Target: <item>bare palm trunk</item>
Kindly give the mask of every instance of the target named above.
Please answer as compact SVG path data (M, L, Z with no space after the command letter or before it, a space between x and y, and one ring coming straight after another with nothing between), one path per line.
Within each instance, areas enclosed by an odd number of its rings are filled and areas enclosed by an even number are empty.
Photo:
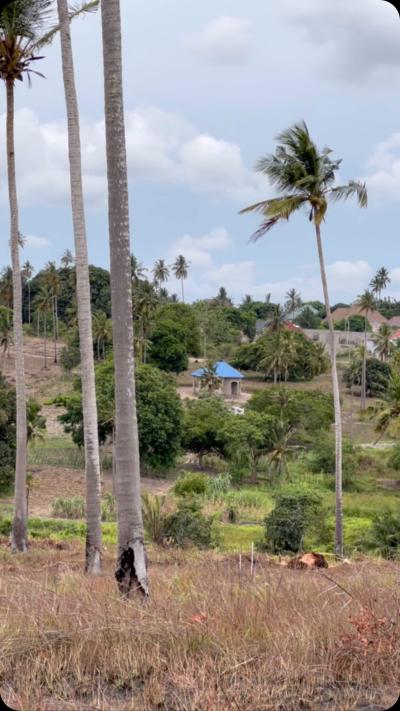
M120 0L106 0L101 3L103 48L107 163L109 227L115 378L115 411L116 439L115 444L118 517L118 565L116 577L120 591L127 596L132 589L139 589L143 594L148 595L147 560L144 541L140 485L140 464L136 406L133 337L131 265L128 182L123 102Z
M323 250L320 225L316 223L315 225L321 277L330 336L331 367L335 422L335 451L336 455L335 474L336 514L336 525L335 548L337 557L343 557L343 506L342 483L342 427L340 393L337 368L335 336L334 329L334 325L331 312L328 287Z
M56 303L54 295L53 298L53 329L54 349L54 363L57 364L57 342L56 321Z
M81 152L78 103L75 84L68 4L67 0L58 0L64 87L68 121L68 134L70 173L71 197L76 259L76 277L79 333L80 343L85 455L86 485L86 511L87 529L85 571L91 574L99 574L101 567L102 534L101 529L101 480L94 362L90 289L82 179Z
M47 369L47 314L45 311L44 316L44 369Z
M8 181L10 212L10 239L13 280L13 324L15 359L16 397L16 459L14 505L14 514L11 538L12 551L26 552L27 547L27 521L26 474L27 452L27 429L25 375L23 343L22 312L22 285L19 255L19 221L16 179L14 129L14 82L10 80L6 82L7 100L7 147Z
M30 281L28 281L28 323L31 324L31 292Z
M181 282L182 298L182 302L185 303L184 292L184 282L183 278L181 278Z
M367 320L365 316L364 344L364 350L362 364L361 392L361 410L365 412L366 406L366 385L367 363Z

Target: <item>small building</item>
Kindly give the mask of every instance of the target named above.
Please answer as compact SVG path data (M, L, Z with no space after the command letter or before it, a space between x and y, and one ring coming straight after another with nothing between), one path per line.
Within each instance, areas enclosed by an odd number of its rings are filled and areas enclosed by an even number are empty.
M219 361L214 365L215 371L215 375L221 383L219 390L225 397L233 399L240 397L241 393L241 387L244 376L229 364L223 361ZM207 368L201 368L192 373L193 381L193 389L195 394L199 394L201 390L205 387L207 371Z

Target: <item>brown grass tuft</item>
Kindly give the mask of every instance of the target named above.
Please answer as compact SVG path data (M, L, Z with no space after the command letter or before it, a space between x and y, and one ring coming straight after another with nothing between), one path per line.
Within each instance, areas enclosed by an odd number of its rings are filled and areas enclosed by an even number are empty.
M329 569L329 578L324 571L292 571L272 564L260 555L254 581L245 568L240 575L235 556L224 558L209 554L151 553L151 599L145 603L138 599L127 601L118 596L112 576L113 558L106 559L105 573L97 579L87 579L80 573L79 549L67 550L35 549L22 560L3 552L0 594L1 642L0 673L3 697L13 707L22 711L140 711L204 711L331 710L354 711L368 706L382 710L392 705L398 696L398 673L400 657L398 571L395 564L368 562Z

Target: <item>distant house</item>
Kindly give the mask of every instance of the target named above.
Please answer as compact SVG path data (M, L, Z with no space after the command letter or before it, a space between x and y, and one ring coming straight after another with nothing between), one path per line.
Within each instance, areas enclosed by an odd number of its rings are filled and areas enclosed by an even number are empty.
M214 365L216 375L221 382L221 390L224 396L230 398L238 398L241 394L241 386L244 376L229 364L223 361L217 361ZM193 381L193 389L195 394L199 394L204 385L207 368L200 368L192 373Z
M391 318L386 322L388 323L390 327L398 329L400 328L400 316L395 316Z
M299 333L303 333L304 332L302 328L296 324L289 320L285 320L282 324L283 329L286 330ZM270 321L262 320L257 320L256 325L256 337L260 336L264 332L269 328Z
M365 316L373 332L377 332L382 325L388 323L387 319L375 310L367 312L360 311L358 304L355 303L348 307L338 307L332 314L333 322L335 323L346 320L353 316ZM325 317L324 322L328 321Z
M397 343L400 339L400 329L396 329L392 334L390 340L392 343L397 344Z

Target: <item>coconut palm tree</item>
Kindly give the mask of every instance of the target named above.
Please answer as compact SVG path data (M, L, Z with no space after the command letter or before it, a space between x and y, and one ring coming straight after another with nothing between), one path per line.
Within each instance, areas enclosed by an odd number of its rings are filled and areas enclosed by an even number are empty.
M43 325L43 334L44 338L43 342L44 348L44 369L48 369L47 352L47 333L48 315L53 312L53 295L49 286L47 285L43 285L37 294L34 301L34 305L37 315L42 317Z
M389 325L384 323L381 326L378 333L373 335L373 341L375 345L376 352L381 360L385 362L389 360L391 356L395 349L395 347L391 339L393 331Z
M361 410L366 410L366 404L367 370L367 354L368 356L367 345L368 315L375 310L376 306L375 296L372 291L366 290L363 294L358 297L357 303L359 308L359 312L363 314L365 326L364 331L364 345L362 367L361 401Z
M140 486L140 462L136 408L132 300L132 286L128 183L123 98L121 21L119 0L108 0L101 3L104 73L106 142L108 189L111 289L114 353L116 430L115 439L116 477L118 516L118 564L116 575L120 591L127 596L134 588L148 595L147 561L145 548Z
M203 372L200 379L201 381L201 386L207 390L211 394L212 394L221 387L221 380L217 374L216 364L211 361L203 368Z
M335 412L336 465L336 554L341 557L343 553L342 474L342 427L339 385L336 361L336 352L334 326L331 311L321 231L321 226L326 217L329 201L346 200L351 197L356 196L361 207L367 207L367 193L365 185L355 181L342 186L335 186L335 177L341 163L341 160L333 160L329 149L319 150L311 138L306 124L301 122L278 136L278 147L274 155L261 158L257 165L257 170L269 178L270 182L278 189L280 196L250 206L241 212L260 212L263 217L262 224L253 236L255 241L266 234L280 222L289 220L296 212L305 207L309 209L309 218L314 227L316 238L324 297L330 335L330 345L332 372L332 383Z
M77 288L76 289L80 348L85 452L87 537L86 544L85 569L87 573L96 574L100 572L102 540L101 535L101 482L94 361L90 287L82 174L79 114L70 31L70 18L67 0L57 0L61 42L61 49L64 89L67 113L71 201L74 234ZM71 262L72 255L64 253L64 260L68 255L68 267ZM88 9L94 4L90 2Z
M302 299L300 293L297 292L295 288L291 288L286 294L285 310L287 314L291 316L292 320L294 319L295 313L298 309L300 309L303 304Z
M184 293L184 280L186 280L188 276L189 263L183 255L179 255L176 259L172 267L172 270L176 278L181 280L182 301L185 302Z
M134 295L134 311L139 323L139 336L142 340L143 346L143 362L146 363L150 329L152 323L159 303L158 297L152 284L146 281L139 285L140 286Z
M133 285L136 288L141 280L145 279L148 269L140 262L138 260L132 253L131 256L131 269Z
M268 319L267 326L268 330L272 333L278 333L284 330L287 313L279 304L272 306L270 318Z
M381 267L377 272L373 278L370 283L370 288L373 294L380 300L382 291L391 283L390 273L387 268Z
M11 313L13 306L13 273L12 268L9 266L3 269L0 280L0 298L3 305L8 308Z
M35 270L32 264L28 260L23 264L21 273L23 279L26 283L28 287L28 323L31 324L31 280Z
M72 253L70 249L66 249L63 254L60 261L61 261L61 266L65 269L69 269L69 267L73 266L75 261ZM60 24L61 26L61 21Z
M287 382L290 367L293 365L296 357L296 344L292 332L287 331L274 332L274 337L268 344L267 350L260 363L260 369L268 375L273 374L273 379L275 385L279 380L283 380Z
M389 428L396 430L395 434L398 436L400 429L400 371L396 368L394 368L388 386L385 392L384 399L374 406L373 410L376 420L376 430L379 434L379 440L386 433Z
M269 459L272 471L278 476L288 476L288 466L287 461L289 454L294 451L293 438L296 432L296 428L283 419L281 419L274 422L271 429L271 450L269 455Z
M93 317L93 338L97 351L97 358L99 361L105 358L105 346L112 341L112 323L111 321L104 312L96 312Z
M2 351L2 357L9 356L10 345L11 346L13 342L13 335L12 312L10 315L10 311L7 307L1 306L0 309L0 347Z
M152 271L154 279L154 284L160 288L161 288L162 284L168 281L170 274L170 270L163 259L158 259L155 263Z
M12 533L12 548L22 552L26 551L27 519L26 492L26 469L27 447L25 375L23 344L22 313L22 284L20 266L20 238L16 175L14 128L14 90L16 81L23 81L24 77L30 79L31 73L36 73L33 68L34 62L40 58L35 54L36 50L35 44L42 32L47 21L51 0L16 0L3 9L0 16L0 76L6 86L6 131L8 186L10 210L10 241L13 276L13 292L16 396L17 413L16 418L16 442L15 503Z
M50 261L45 265L44 278L44 283L51 291L53 299L52 309L53 317L53 327L54 349L54 364L58 362L57 354L58 332L58 299L61 288L60 278L54 261Z

